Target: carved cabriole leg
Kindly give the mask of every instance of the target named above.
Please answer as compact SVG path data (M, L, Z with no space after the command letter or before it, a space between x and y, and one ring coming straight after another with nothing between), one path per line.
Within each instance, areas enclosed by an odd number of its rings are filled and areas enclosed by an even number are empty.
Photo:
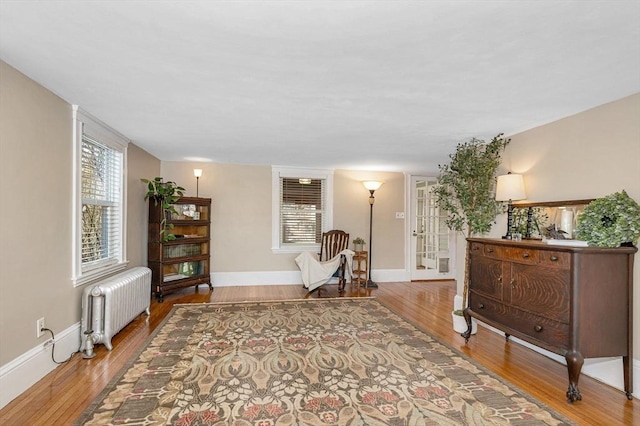
M633 386L632 369L630 363L631 356L622 356L623 363L624 385L625 392L628 400L633 400Z
M472 329L472 321L471 317L469 313L469 309L468 307L463 310L463 315L467 324L468 327L466 331L460 334L464 339L465 337L465 343L467 343L471 335Z
M569 379L569 387L566 393L567 401L571 403L582 399L578 386L579 379L584 360L584 359L580 352L576 351L572 351L566 353L565 358L567 362L568 375Z

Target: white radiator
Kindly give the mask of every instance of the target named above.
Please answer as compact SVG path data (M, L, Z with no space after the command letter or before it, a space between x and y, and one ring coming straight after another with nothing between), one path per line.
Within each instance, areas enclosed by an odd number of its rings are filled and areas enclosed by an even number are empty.
M111 338L121 330L143 311L150 316L151 286L151 270L146 267L136 267L121 273L110 277L85 289L82 298L81 336L82 340L81 350L86 349L87 330L92 330L93 343L103 343L108 350L112 350Z

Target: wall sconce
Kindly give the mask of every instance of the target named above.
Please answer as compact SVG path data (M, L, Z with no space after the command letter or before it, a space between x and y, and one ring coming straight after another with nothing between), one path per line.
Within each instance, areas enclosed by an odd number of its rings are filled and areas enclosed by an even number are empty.
M370 193L369 201L370 207L370 218L369 251L369 275L367 283L367 288L378 288L378 285L372 281L371 277L372 263L372 229L373 209L374 201L375 203L374 192L384 183L379 181L365 181L362 182L364 186Z
M202 169L194 169L193 171L196 178L196 197L198 197L199 191L199 179L202 175Z
M512 174L510 171L509 174L498 176L497 180L496 195L496 201L508 201L507 218L507 233L501 238L509 240L513 238L512 232L513 222L513 206L512 201L518 200L522 200L526 198L524 186L523 176L519 174Z

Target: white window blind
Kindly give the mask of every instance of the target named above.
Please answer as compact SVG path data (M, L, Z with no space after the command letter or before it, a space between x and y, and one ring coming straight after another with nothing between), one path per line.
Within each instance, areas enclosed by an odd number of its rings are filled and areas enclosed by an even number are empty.
M296 178L280 177L280 241L282 245L297 244L306 245L321 243L322 228L325 211L325 179Z
M83 269L106 262L116 261L120 258L121 244L121 204L123 155L119 152L83 134L82 139L81 173L82 185L82 222L81 245L81 260Z

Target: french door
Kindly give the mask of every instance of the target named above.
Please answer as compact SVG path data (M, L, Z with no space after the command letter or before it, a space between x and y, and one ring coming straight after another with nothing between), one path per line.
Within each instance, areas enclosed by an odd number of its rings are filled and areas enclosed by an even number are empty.
M442 215L437 205L433 188L437 182L436 177L411 176L410 219L410 258L411 280L451 279L455 276L453 256L455 252L455 234L448 229L445 222L446 216Z

